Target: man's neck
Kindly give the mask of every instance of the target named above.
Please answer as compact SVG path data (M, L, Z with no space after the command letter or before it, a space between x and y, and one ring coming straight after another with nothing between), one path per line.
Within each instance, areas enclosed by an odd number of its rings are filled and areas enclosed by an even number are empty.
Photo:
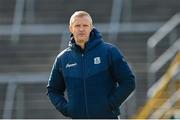
M85 47L85 43L76 43L77 45L81 47L81 49L84 49Z

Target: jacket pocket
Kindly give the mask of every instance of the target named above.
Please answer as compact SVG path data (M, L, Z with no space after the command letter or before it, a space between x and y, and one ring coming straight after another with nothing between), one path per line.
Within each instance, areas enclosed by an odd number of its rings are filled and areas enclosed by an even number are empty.
M66 111L67 117L72 117L71 114L71 110L68 102L66 105Z
M117 117L119 114L120 116L120 111L118 107L114 108L113 107L110 102L108 98L107 99L107 103L108 109L113 115Z
M112 112L112 109L108 100L108 99L107 97L106 102L107 110L110 112Z

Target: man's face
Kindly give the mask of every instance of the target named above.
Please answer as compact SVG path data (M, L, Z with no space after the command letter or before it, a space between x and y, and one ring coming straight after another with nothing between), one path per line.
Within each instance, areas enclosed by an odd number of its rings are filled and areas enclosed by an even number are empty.
M77 44L83 44L87 42L89 38L90 33L92 29L92 24L89 17L88 16L84 16L82 17L75 17L73 22L72 23L71 27L70 25L69 28L70 32L73 34L75 41Z

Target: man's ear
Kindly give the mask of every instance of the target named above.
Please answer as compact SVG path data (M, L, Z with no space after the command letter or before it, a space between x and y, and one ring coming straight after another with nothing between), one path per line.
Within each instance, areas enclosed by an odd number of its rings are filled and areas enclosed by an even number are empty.
M94 26L92 24L91 29L92 31L94 27Z
M69 24L69 30L72 34L72 28Z

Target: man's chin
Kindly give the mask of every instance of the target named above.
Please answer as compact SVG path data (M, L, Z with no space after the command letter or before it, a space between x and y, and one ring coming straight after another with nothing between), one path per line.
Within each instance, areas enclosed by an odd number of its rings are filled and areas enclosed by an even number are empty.
M87 41L83 39L80 39L79 41L78 39L78 43L85 43Z

